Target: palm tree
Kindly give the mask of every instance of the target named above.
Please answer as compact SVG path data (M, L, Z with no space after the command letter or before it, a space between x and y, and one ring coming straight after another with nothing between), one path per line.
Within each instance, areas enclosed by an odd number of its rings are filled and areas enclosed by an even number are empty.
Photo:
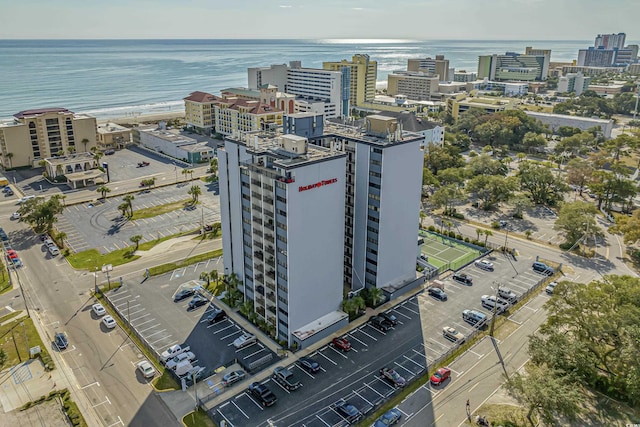
M188 169L182 169L181 172L181 174L185 175L185 182L187 178L186 179L186 175L190 172L188 172Z
M94 157L93 157L96 162L96 164L98 164L100 160L103 155L104 154L98 151L95 151L94 153Z
M130 241L135 244L134 252L138 250L139 246L139 242L142 240L143 236L141 235L135 235L130 237Z
M371 300L371 303L372 307L376 307L379 303L383 301L383 293L381 289L376 287L371 287L373 288L369 288L369 296Z
M75 148L73 146L69 146L68 148L67 146L67 153L70 155L74 153L75 153Z
M129 210L129 216L132 217L133 215L132 202L135 198L134 196L129 194L130 195L126 195L123 197L123 201L126 202L127 206Z
M520 162L526 159L526 154L521 152L520 152L516 154L516 159L517 157L518 162Z
M529 240L531 239L532 231L530 230L526 230L525 233L527 239Z
M12 169L12 159L14 155L13 153L9 152L7 154L6 152L6 157L9 161L10 165L10 169Z
M95 191L101 193L102 198L105 199L106 194L112 191L111 190L111 189L104 185L100 185Z
M84 151L87 152L87 146L90 141L88 140L90 139L84 138L83 138L81 142L83 145L84 143ZM97 147L92 147L92 149L95 148Z
M250 313L254 311L254 305L253 301L247 300L240 306L239 310L241 314L248 318L250 315Z
M192 201L194 204L198 202L199 195L203 194L202 193L201 189L199 186L195 185L193 185L188 192L188 194L192 196Z
M57 238L60 244L61 248L64 248L64 240L67 236L68 235L64 232L60 232L57 234Z
M214 291L216 287L217 288L220 278L217 270L214 270L210 272L209 275L210 280L214 283Z
M479 228L476 228L477 238L476 240L479 241L480 237L483 233L483 230Z
M488 239L488 237L493 235L493 232L490 230L484 230L485 238L485 247L486 247Z
M210 285L210 276L208 272L201 272L199 278L199 279L207 282L206 288L208 289Z
M123 217L124 216L125 216L129 207L129 205L127 202L123 202L118 206L118 210L121 211Z
M217 176L218 168L218 160L217 158L213 158L210 162L210 167L211 173L215 176Z

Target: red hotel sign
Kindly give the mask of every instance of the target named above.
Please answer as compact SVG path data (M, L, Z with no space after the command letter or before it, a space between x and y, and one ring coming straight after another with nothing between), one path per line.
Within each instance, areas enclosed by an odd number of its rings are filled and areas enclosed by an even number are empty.
M300 192L316 188L335 183L338 181L336 177L332 179L319 181L319 182L305 186L299 186L299 192Z

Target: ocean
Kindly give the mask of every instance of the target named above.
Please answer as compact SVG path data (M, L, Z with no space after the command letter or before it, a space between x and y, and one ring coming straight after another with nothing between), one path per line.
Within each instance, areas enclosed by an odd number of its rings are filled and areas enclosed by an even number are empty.
M182 99L195 90L218 94L221 89L247 86L247 68L286 63L293 60L302 60L302 67L321 68L323 61L334 61L351 58L354 53L365 53L378 62L378 83L385 82L387 74L392 71L406 69L407 59L443 54L456 69L477 70L477 55L509 52L523 52L526 46L552 50L551 61L570 61L576 58L578 49L591 45L593 41L538 41L448 40L427 41L407 40L344 40L0 40L0 118L9 118L20 110L49 107L64 107L76 112L88 113L102 119L132 115L179 111L183 109Z

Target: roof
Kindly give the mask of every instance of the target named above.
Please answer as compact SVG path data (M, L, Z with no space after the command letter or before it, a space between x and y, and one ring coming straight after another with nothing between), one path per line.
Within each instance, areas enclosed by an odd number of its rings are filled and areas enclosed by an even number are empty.
M341 321L348 317L348 315L341 311L333 311L301 327L292 333L300 340L304 340Z
M196 92L192 92L188 97L184 98L185 101L190 101L202 103L203 102L212 102L220 99L220 98L214 95L205 92L197 91Z
M43 114L48 113L69 113L73 114L73 112L65 108L55 107L45 108L26 110L20 111L13 116L19 119Z
M248 109L248 112L252 114L266 114L273 113L282 112L282 110L272 107L269 105L260 103L260 101L256 100L252 100L233 98L227 98L225 99L220 99L217 104L227 104L229 109L238 110L244 108Z
M414 112L407 111L399 112L387 111L383 111L378 114L381 115L396 118L402 125L403 130L411 132L420 132L431 129L435 128L437 124L421 118L417 117Z

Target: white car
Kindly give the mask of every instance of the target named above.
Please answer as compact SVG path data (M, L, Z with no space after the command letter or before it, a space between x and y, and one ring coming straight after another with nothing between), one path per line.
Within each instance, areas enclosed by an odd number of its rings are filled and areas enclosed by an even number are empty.
M165 366L170 369L175 369L178 364L183 361L190 361L188 362L195 360L195 354L191 352L185 352L177 355L173 358L168 361Z
M48 245L48 250L51 255L52 256L54 257L60 254L60 252L57 246L53 245L49 246Z
M256 342L256 337L253 335L246 332L245 332L233 342L234 347L238 349L245 347L252 344Z
M115 328L117 324L116 323L116 322L111 315L107 315L103 317L102 322L106 328L111 329Z
M546 288L545 289L546 293L549 295L553 295L555 287L556 287L558 283L554 281L555 282L550 282Z
M494 264L486 260L479 260L474 263L475 266L481 269L488 271L494 271Z
M99 303L97 303L92 305L92 310L95 314L96 316L100 317L106 314L106 311L103 305Z
M445 338L450 340L454 342L464 342L465 339L463 334L452 327L447 326L443 328L443 335Z
M144 378L150 378L154 376L155 374L155 370L153 366L149 361L145 360L143 360L136 365L138 370L140 371Z
M19 212L15 212L11 215L11 219L13 220L17 220L20 219L21 216Z

